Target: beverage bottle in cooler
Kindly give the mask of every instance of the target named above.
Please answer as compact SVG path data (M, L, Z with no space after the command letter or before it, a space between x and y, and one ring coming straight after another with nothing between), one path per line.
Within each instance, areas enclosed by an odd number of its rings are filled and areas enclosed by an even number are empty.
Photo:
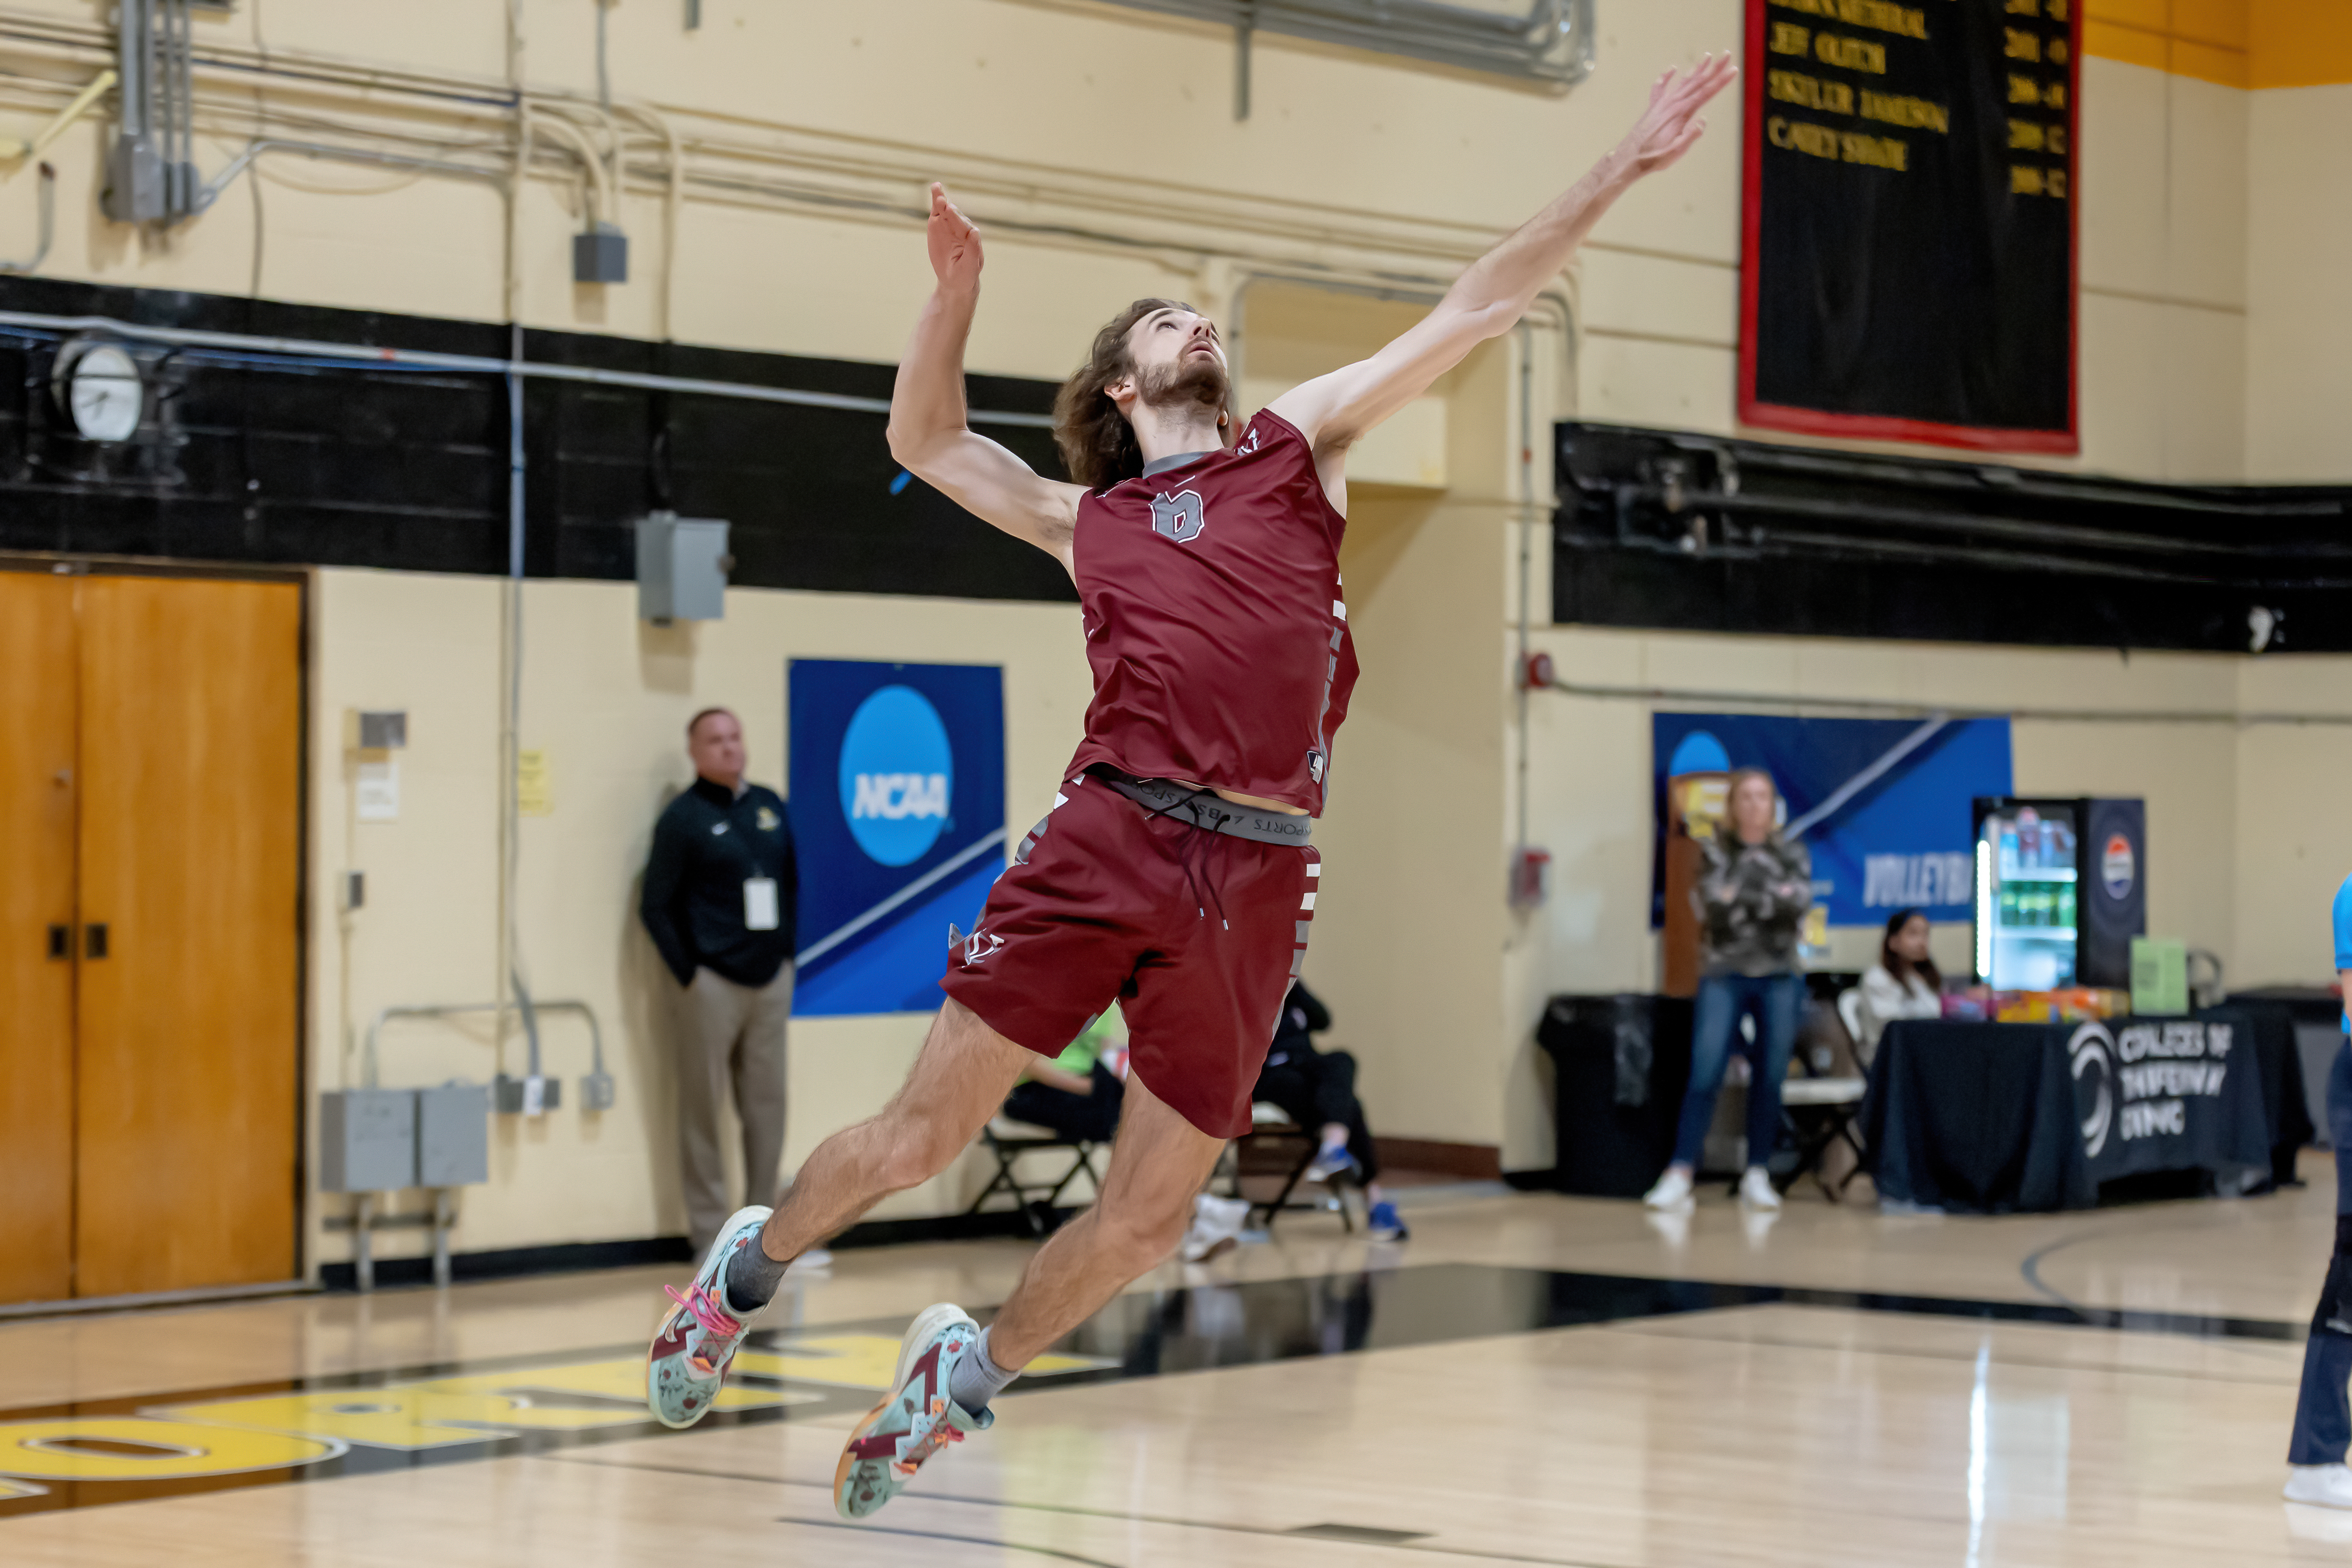
M2057 914L2056 924L2063 929L2073 930L2076 925L2076 890L2073 884L2061 884L2056 892Z

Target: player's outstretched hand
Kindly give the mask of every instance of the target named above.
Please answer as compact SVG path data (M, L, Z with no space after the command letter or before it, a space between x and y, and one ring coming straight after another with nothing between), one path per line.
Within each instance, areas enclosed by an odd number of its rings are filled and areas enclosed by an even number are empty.
M934 182L929 187L930 207L927 226L928 252L937 278L943 287L976 289L983 260L979 231L949 199L942 184Z
M1654 86L1645 112L1618 150L1637 174L1651 174L1673 165L1698 141L1707 126L1698 111L1738 74L1728 52L1720 56L1706 55L1686 75L1668 68Z

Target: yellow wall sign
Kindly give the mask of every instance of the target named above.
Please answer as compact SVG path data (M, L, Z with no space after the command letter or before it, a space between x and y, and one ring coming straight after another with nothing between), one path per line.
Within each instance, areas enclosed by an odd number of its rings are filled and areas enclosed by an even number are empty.
M518 750L516 784L518 810L520 815L541 816L551 816L553 809L551 775L549 753L543 749Z

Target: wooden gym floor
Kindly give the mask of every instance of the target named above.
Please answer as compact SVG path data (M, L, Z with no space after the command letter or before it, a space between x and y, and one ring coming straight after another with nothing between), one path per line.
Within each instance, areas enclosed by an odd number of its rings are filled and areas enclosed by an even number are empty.
M2308 1187L2264 1198L2011 1218L1889 1217L1801 1194L1769 1225L1712 1195L1685 1226L1660 1223L1631 1205L1443 1187L1415 1194L1411 1243L1384 1248L1308 1215L1207 1268L1164 1268L1089 1325L1053 1370L1003 1397L997 1428L934 1461L909 1494L865 1526L835 1519L828 1487L841 1436L887 1375L898 1326L932 1300L1001 1300L1029 1249L1005 1241L845 1253L829 1275L796 1279L767 1317L730 1410L687 1435L661 1434L627 1398L667 1273L647 1270L0 1324L0 1561L15 1568L731 1564L1424 1564L1510 1563L1597 1568L2352 1563L2352 1519L2278 1501L2302 1339L2334 1233L2328 1159L2306 1155Z

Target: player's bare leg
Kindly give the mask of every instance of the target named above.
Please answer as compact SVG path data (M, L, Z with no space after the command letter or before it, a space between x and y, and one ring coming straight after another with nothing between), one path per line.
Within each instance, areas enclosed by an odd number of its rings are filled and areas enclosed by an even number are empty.
M950 999L935 1020L921 1052L902 1086L877 1116L832 1135L811 1154L761 1235L761 1249L769 1259L784 1264L842 1230L883 1197L929 1180L968 1147L1004 1100L1034 1054L999 1035L969 1009Z
M671 1292L678 1306L666 1320L649 1352L647 1394L655 1415L669 1426L689 1426L709 1410L751 1318L772 1298L790 1260L846 1226L885 1195L919 1184L947 1166L971 1142L1011 1089L1033 1054L994 1032L969 1010L950 999L937 1018L907 1079L880 1112L830 1137L811 1155L778 1209L746 1208L730 1219L685 1293Z
M988 1331L988 1352L1000 1367L1016 1372L1100 1309L1124 1286L1166 1259L1177 1246L1192 1218L1194 1197L1214 1169L1225 1142L1199 1131L1131 1075L1104 1187L1096 1204L1062 1227L1035 1256Z
M893 1390L854 1430L836 1469L835 1493L837 1510L848 1518L866 1518L884 1505L941 1448L992 1424L990 1401L1028 1363L1103 1306L1121 1288L1170 1256L1191 1217L1193 1195L1213 1169L1224 1142L1198 1131L1131 1075L1109 1168L1095 1205L1055 1234L1033 1259L1013 1294L985 1333L959 1307L940 1303L919 1317L903 1342Z

